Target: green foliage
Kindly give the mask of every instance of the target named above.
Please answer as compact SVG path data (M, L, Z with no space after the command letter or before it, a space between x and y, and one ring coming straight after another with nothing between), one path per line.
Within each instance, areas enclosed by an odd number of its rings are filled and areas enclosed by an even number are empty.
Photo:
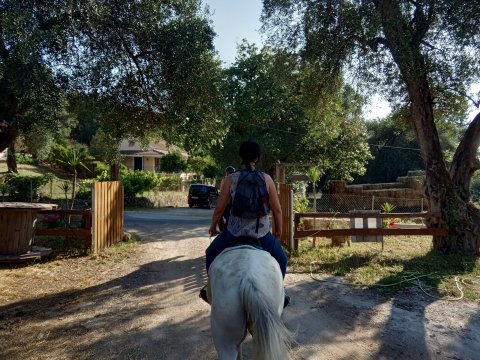
M299 196L304 197L306 193L307 182L303 181L296 181L292 183L292 184L294 196Z
M31 157L31 156L24 154L18 154L17 152L16 156L16 160L17 164L38 165L38 160Z
M321 173L320 169L317 167L309 167L307 171L308 176L311 183L314 184L320 179Z
M58 144L53 148L50 160L66 171L71 174L75 173L81 167L88 169L84 163L91 158L88 149L85 145L78 144L74 144L67 146Z
M478 171L477 171L472 178L470 189L471 193L472 201L477 202L477 203L480 202L480 172Z
M373 159L369 160L366 166L366 172L364 175L355 177L355 183L370 183L395 182L398 177L406 175L409 170L418 170L423 169L423 165L420 156L418 143L414 139L412 131L408 129L404 119L405 114L395 113L386 120L381 120L369 121L367 124L368 138L371 148Z
M480 48L476 19L480 6L478 2L443 0L425 3L417 2L391 1L388 7L374 1L350 2L335 0L328 6L306 0L293 1L269 0L264 2L263 22L273 41L279 44L293 47L302 43L301 52L311 61L318 62L328 75L335 77L346 65L359 76L365 89L369 87L389 98L394 106L405 104L406 85L399 72L414 71L418 75L420 71L427 69L435 99L435 109L443 113L446 118L456 121L465 114L462 102L458 96L465 98L471 84L478 82L480 62L476 54ZM395 41L401 38L406 42ZM322 85L329 85L327 80Z
M187 162L183 156L179 153L177 152L173 152L168 154L167 154L161 158L160 162L161 170L165 172L181 172L186 170L187 168Z
M197 0L141 0L137 1L121 0L110 2L95 0L73 8L70 0L25 1L7 0L2 2L0 17L0 36L3 44L0 65L0 98L4 100L0 106L0 115L4 121L0 134L0 150L4 149L21 128L21 133L36 134L30 130L34 124L41 124L43 133L55 134L69 116L78 125L72 135L85 143L99 127L117 141L128 137L140 138L152 132L162 133L169 141L185 145L189 150L207 144L224 128L220 114L223 108L220 63L215 57L213 44L214 32L201 2ZM35 142L48 138L37 137Z
M273 173L276 162L311 162L321 165L321 169L326 172L330 170L342 178L349 178L350 174L363 171L363 165L369 156L362 121L354 110L361 106L362 102L351 93L343 84L341 78L330 84L329 90L319 93L315 88L309 76L320 76L320 70L308 63L302 61L297 55L284 51L271 49L267 47L258 50L255 46L245 43L240 46L236 62L225 71L227 99L227 110L226 121L229 126L229 131L221 143L212 149L219 163L239 167L238 149L241 142L248 138L258 141L262 148L259 166L267 172Z
M90 201L92 198L92 189L91 184L86 184L82 183L78 185L78 186L76 194L76 198L78 199Z
M388 202L386 202L382 204L381 208L383 212L387 213L391 213L396 207L396 206Z
M110 181L110 175L108 170L103 170L97 175L96 179L97 181L102 182Z
M109 172L110 168L105 162L100 161L96 161L95 164L96 164L95 169L96 174L97 176L100 175L105 172Z
M295 212L307 212L309 208L309 201L307 197L305 196L294 196L293 208Z
M7 174L4 178L2 192L6 190L6 194L8 194L10 201L25 201L23 202L38 201L40 198L40 187L46 184L50 181L49 177L45 176L23 176L15 174Z
M2 197L2 199L3 201L5 197L8 193L8 189L9 191L8 185L6 181L6 177L4 176L2 177L0 177L0 193Z
M205 178L212 179L213 179L219 175L219 167L213 164L209 164L207 165L206 165L202 172L202 174Z
M121 163L122 157L119 151L119 147L122 139L108 134L103 129L99 129L93 136L91 140L91 144L90 148L93 155L98 159L110 165L112 164L116 164Z
M37 124L33 124L31 130L23 134L23 139L24 143L28 150L28 152L35 156L36 159L43 161L47 159L51 151L54 144L54 136L49 129ZM17 162L19 160L17 156Z
M158 184L157 186L159 190L164 191L177 191L179 187L180 183L181 180L179 175L178 174L175 174L171 175L158 175Z
M92 139L99 129L103 112L102 101L95 96L76 92L76 93L69 94L68 103L68 111L74 122L71 133L71 138L75 141L82 144L91 145Z
M218 168L220 168L215 160L209 155L205 156L193 156L188 158L187 162L188 166L188 170L193 173L198 175L202 175L207 178L214 178L220 175L222 175Z
M131 202L135 200L136 195L148 191L152 190L160 184L159 178L157 177L155 173L150 172L138 171L134 171L129 170L121 172L121 181L124 187L124 193L126 202Z
M71 190L71 182L67 180L63 181L62 181L58 184L57 185L59 189L63 192L64 196L64 198L67 204L66 207L68 207L68 195Z

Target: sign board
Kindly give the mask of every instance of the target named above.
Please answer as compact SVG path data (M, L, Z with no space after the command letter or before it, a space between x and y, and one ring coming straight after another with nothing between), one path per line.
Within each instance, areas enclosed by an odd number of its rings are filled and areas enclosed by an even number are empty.
M371 228L382 228L383 224L381 218L373 217L351 217L350 222L350 227L354 229ZM360 235L352 236L352 242L382 242L383 245L383 235L370 235L366 236ZM351 214L359 213L366 214L364 213L379 214L380 210L355 210L348 212Z

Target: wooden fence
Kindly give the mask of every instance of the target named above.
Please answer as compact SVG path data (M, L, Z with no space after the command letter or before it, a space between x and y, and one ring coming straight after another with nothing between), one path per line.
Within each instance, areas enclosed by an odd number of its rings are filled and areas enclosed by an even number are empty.
M281 239L279 239L283 246L292 251L294 247L293 228L293 195L292 184L277 183L277 188L279 195L280 204L282 209L282 235Z
M91 210L43 210L38 212L38 214L45 215L51 214L58 215L63 219L70 216L75 215L79 215L83 217L82 226L80 227L68 227L46 228L42 228L36 227L35 232L35 236L76 236L84 238L84 249L90 249L92 241L91 226L92 228L92 214Z
M93 186L92 194L93 227L92 231L93 235L92 252L97 253L105 248L121 241L123 237L124 219L124 192L122 184L116 180L111 182L95 182Z
M299 226L302 218L325 218L338 219L345 218L349 219L356 218L369 218L382 219L401 218L405 219L424 218L440 218L441 214L429 212L409 213L363 213L359 212L344 214L346 213L329 213L296 213L294 221L294 248L298 250L298 239L305 237L324 237L347 236L395 235L431 235L444 236L448 234L448 229L444 227L424 227L420 225L408 228L394 227L368 228L353 228L331 229L319 229L301 230Z
M40 228L35 228L35 235L42 236L77 236L84 237L84 247L86 250L90 249L94 254L108 247L123 240L124 216L124 194L123 187L119 181L113 182L94 182L92 190L92 210L49 210L39 211L39 214L59 214L62 218L73 215L81 215L84 219L81 227Z

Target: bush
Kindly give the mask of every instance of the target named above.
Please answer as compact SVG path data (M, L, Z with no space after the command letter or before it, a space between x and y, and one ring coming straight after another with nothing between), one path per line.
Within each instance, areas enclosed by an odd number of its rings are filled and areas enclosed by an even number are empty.
M47 184L50 180L50 176L22 176L15 174L7 174L5 178L3 183L7 194L8 194L10 201L23 201L27 202L34 201L38 201L40 198L40 187Z
M160 174L159 178L159 182L158 189L162 191L177 191L179 187L180 182L180 178L178 175L166 176L161 176Z
M206 165L202 172L203 176L210 179L215 178L219 175L219 170L217 166L213 164L210 164Z
M128 203L133 202L137 194L152 190L160 184L159 178L157 177L155 173L140 171L133 171L129 170L121 173L121 181L124 187L124 191L125 199Z
M76 199L90 201L92 197L92 184L90 183L82 183L78 185L76 193Z
M22 154L16 154L16 160L17 164L36 165L38 164L38 160L35 159L28 155Z
M306 194L307 182L305 181L296 181L292 183L293 187L293 191L294 195L299 196L305 196Z
M186 170L187 168L187 162L180 153L176 152L171 153L167 154L161 158L160 162L161 166L161 170L167 172L181 172Z
M99 161L98 161L94 164L96 164L95 169L95 175L98 176L106 172L108 176L110 172L110 166L103 162Z
M294 196L294 200L293 205L294 211L299 212L307 212L309 207L309 201L307 197L305 196Z
M102 170L102 172L97 175L96 178L97 181L102 182L110 181L110 174L108 170Z

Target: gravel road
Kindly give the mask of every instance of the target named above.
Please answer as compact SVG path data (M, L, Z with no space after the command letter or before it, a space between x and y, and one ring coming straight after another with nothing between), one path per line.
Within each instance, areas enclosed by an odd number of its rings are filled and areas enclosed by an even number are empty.
M25 267L0 267L0 359L166 359L170 360L203 359L216 359L209 323L209 306L198 298L198 291L205 281L204 252L210 241L207 232L212 210L202 209L175 208L155 211L127 211L125 215L126 230L142 237L141 245L128 256L93 259L85 257L43 263ZM292 298L292 305L286 308L283 317L287 327L296 333L297 344L293 350L294 359L480 359L480 312L479 303L435 301L412 288L392 297L370 290L355 288L336 278L324 276L314 279L308 274L287 273L286 288ZM251 358L251 343L248 339L244 349L244 358Z

